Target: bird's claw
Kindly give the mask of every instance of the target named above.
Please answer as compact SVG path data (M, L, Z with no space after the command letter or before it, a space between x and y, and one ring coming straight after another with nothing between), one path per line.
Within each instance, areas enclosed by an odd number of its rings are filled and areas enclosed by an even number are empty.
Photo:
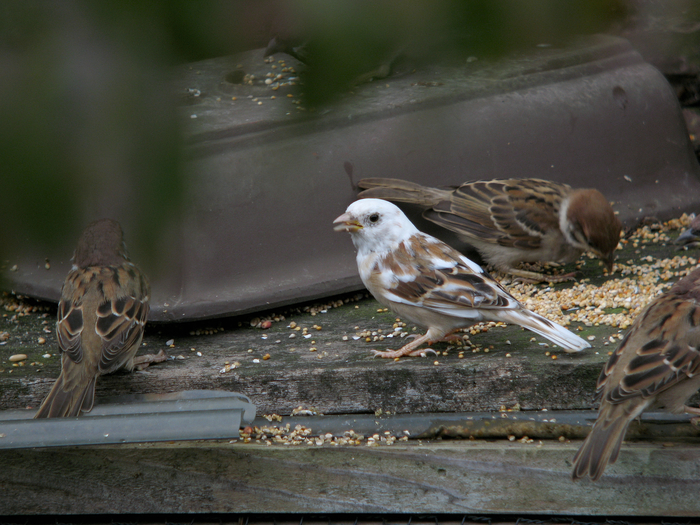
M401 350L393 351L388 351L372 350L373 354L373 357L392 358L396 358L408 356L417 357L427 357L427 353L430 352L437 356L437 352L431 349L427 348L425 349L419 349L406 353L399 351Z
M373 350L375 349L371 350L372 353L374 358L378 357L387 358L392 358L397 356L391 355L387 355L389 354L393 354L396 352L386 351Z
M412 352L408 354L409 356L422 357L427 357L427 353L430 352L436 356L438 355L436 351L432 349L428 348L424 348L426 349L419 349Z
M138 371L142 371L147 368L152 364L157 363L163 362L170 359L170 358L162 348L158 354L150 354L138 356L134 357L134 368Z

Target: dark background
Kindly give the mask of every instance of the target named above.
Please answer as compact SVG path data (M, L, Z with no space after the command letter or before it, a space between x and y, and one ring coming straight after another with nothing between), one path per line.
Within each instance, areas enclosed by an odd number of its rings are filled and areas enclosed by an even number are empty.
M681 102L690 107L698 103L700 3L689 1L577 0L474 0L466 2L389 0L380 2L311 0L291 2L269 0L205 1L169 0L146 2L37 1L9 0L0 5L0 266L27 243L50 247L72 245L86 222L97 216L113 216L115 210L129 210L126 228L130 248L145 269L168 238L183 203L182 130L174 112L179 100L171 86L175 65L266 46L273 36L292 46L303 42L308 64L301 72L306 106L328 105L364 74L398 54L416 68L425 62L459 60L472 55L494 59L543 42L562 44L578 35L605 32L627 36L644 56L663 71L677 88ZM685 115L692 126L698 115L691 111Z

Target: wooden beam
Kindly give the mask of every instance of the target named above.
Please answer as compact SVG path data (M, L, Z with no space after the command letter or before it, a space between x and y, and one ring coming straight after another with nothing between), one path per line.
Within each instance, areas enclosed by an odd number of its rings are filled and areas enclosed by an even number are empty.
M619 459L597 483L570 481L571 460L580 443L551 441L524 443L469 441L435 442L370 447L292 446L212 442L198 442L0 451L0 515L135 513L173 513L360 512L496 514L513 513L649 516L697 516L700 512L700 478L697 474L700 451L695 445L634 443L624 444Z

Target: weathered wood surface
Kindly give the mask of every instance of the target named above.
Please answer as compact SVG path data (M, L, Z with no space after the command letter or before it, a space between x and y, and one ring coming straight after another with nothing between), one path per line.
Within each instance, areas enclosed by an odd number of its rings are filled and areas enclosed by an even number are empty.
M580 443L536 442L529 444L500 442L440 441L377 447L286 446L212 442L196 442L9 451L0 451L0 514L56 514L272 512L369 512L485 514L496 513L652 516L697 516L700 512L700 448L690 445L626 444L619 459L597 483L570 481L571 459Z
M378 411L400 413L496 411L503 406L534 410L567 410L592 408L596 379L615 343L604 344L610 335L624 333L615 327L572 324L569 328L585 338L593 335L592 348L578 354L567 354L558 349L540 345L546 340L516 326L492 328L490 332L471 335L471 342L482 348L477 354L468 349L460 359L458 349L441 342L433 347L449 354L424 358L403 358L398 361L373 358L370 349L395 349L405 343L407 338L390 338L370 343L352 338L364 330L392 333L396 317L390 312L380 311L377 301L360 293L358 300L354 297L334 301L338 307L315 313L304 307L285 310L286 317L265 330L249 326L251 317L213 320L191 324L148 324L142 353L156 353L163 348L172 356L182 357L152 367L142 372L113 374L97 380L97 397L136 393L158 393L202 389L220 389L244 393L256 404L259 414L289 414L298 406L313 407L323 414L372 413ZM7 330L10 339L0 349L0 410L38 406L61 370L54 330L55 310L12 318L12 312L0 321L0 332ZM649 245L621 250L618 260L672 257L678 253L675 246ZM599 284L607 280L597 260L584 266L581 276ZM20 353L29 355L23 366L14 368L8 357ZM308 330L309 338L289 327L291 321ZM221 374L226 364L240 363L238 367ZM45 344L37 344L39 337L45 338ZM47 352L54 355L49 358L41 357ZM405 329L414 334L411 324ZM574 271L571 264L564 271Z
M361 329L390 331L396 317L389 312L377 313L378 303L368 298L313 316L308 313L293 315L265 330L243 327L227 328L213 335L189 336L189 327L153 326L147 330L145 352L156 352L162 348L173 356L184 356L184 360L172 360L132 374L120 373L100 378L97 383L97 396L203 389L220 389L240 392L250 397L261 413L289 414L297 406L314 407L322 413L395 412L441 412L498 410L501 405L511 407L518 403L525 409L573 409L590 407L596 379L607 356L608 347L600 347L575 355L559 352L557 362L544 354L547 349L530 340L533 334L518 327L497 328L471 338L485 348L493 346L488 353L467 351L461 360L456 349L450 350L447 356L402 359L397 361L373 358L369 349L396 348L407 340L396 338L370 344L362 340L353 340L358 325ZM0 374L0 409L37 407L61 370L58 357L42 358L44 351L56 353L55 336L26 326L23 320L11 333L10 344L0 348L4 372ZM10 355L21 352L30 355L24 367L11 367L7 360ZM292 319L313 335L308 339L286 327ZM29 343L16 343L15 332L28 331ZM220 373L226 362L239 362L241 366L226 373ZM614 328L581 331L581 333L618 333ZM40 334L48 340L42 347L34 343ZM176 342L173 349L164 345L171 337ZM448 344L437 344L436 349L447 350ZM211 326L218 327L227 323L212 321ZM319 332L313 328L314 324L323 327Z
M287 414L300 405L347 421L382 411L407 418L423 415L433 419L425 436L491 438L494 442L458 440L404 443L378 447L293 446L207 442L16 450L0 451L0 514L168 513L195 512L404 512L505 513L690 516L698 513L700 450L696 445L698 429L687 423L672 422L658 433L658 426L633 425L632 438L652 436L663 441L625 444L619 460L597 484L569 482L571 461L579 443L560 443L556 437L581 437L590 421L552 424L553 410L584 409L590 419L596 378L614 345L602 342L620 330L606 326L572 326L582 337L595 336L592 349L574 355L541 346L542 339L517 327L496 328L470 337L482 350L463 354L443 342L434 346L445 356L386 360L372 358L370 349L397 348L405 339L390 338L370 343L352 337L363 330L391 332L395 316L381 310L374 300L363 296L314 315L303 309L285 311L285 318L264 329L250 327L250 319L225 319L187 325L148 325L143 352L166 349L171 356L184 356L140 372L109 375L98 380L97 398L134 393L161 393L194 389L223 389L249 395L261 414ZM3 318L2 327L10 336L0 350L0 409L36 408L59 372L59 357L43 358L46 352L57 354L53 328L55 311ZM479 424L458 413L488 411L499 424L489 425L485 414ZM606 279L597 265L587 265L587 276L599 283ZM534 443L510 443L504 436L538 436ZM23 366L11 366L9 355L27 353ZM658 256L674 255L675 247L658 247ZM335 434L355 425L338 420ZM309 337L290 328L291 321L308 330ZM497 413L501 407L513 408L518 404L523 412ZM653 250L637 254L623 253L620 258L641 258ZM392 422L379 417L376 425L377 430ZM222 374L225 363L241 365ZM316 431L323 430L315 421L308 424ZM530 417L545 424L532 425Z

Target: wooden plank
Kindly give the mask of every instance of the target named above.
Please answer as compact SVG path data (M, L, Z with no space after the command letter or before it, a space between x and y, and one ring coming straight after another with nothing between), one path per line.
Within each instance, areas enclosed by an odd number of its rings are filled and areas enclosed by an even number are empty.
M396 318L391 312L378 313L376 300L367 298L315 316L305 313L296 314L264 331L248 327L230 326L231 321L211 321L211 326L224 329L208 336L190 336L191 327L154 325L146 334L144 352L156 352L163 347L170 355L185 357L132 374L117 373L100 378L97 383L97 397L137 393L159 393L184 390L217 389L241 392L251 398L260 413L288 414L299 405L311 406L326 414L363 413L379 410L404 413L498 410L503 405L510 407L518 404L525 409L570 409L590 407L596 379L607 357L607 351L588 351L575 355L553 351L559 359L555 362L544 353L554 349L539 346L543 339L531 342L533 334L515 326L498 328L471 338L490 353L466 351L463 358L446 344L435 345L436 349L449 352L447 356L402 359L397 361L373 358L369 349L397 348L407 340L395 338L369 344L352 338L360 330L391 332ZM0 409L37 407L61 370L58 358L43 359L42 354L47 351L56 353L54 333L40 335L48 340L46 345L18 344L5 355L21 351L29 355L26 366L12 369L8 363L0 363ZM287 327L290 320L310 330L312 337L307 339ZM601 327L584 330L583 334L617 333L616 328ZM37 327L24 325L24 320L16 331L37 336ZM239 367L226 373L219 372L228 363L240 363ZM170 338L175 340L174 349L164 345ZM40 362L40 366L27 366L32 362Z
M592 348L578 354L567 354L546 344L544 339L516 326L500 327L470 336L471 343L478 346L478 353L468 348L460 359L460 349L442 342L433 346L442 355L425 358L404 358L398 361L372 358L371 349L396 349L407 341L406 337L367 342L356 335L369 333L385 336L392 333L397 318L364 293L318 302L315 307L295 307L284 310L284 319L270 311L264 316L281 319L265 330L251 327L251 317L220 319L188 324L148 324L142 352L155 353L162 349L179 359L156 365L142 372L113 374L97 380L97 399L120 394L164 393L184 390L217 389L239 392L249 396L261 414L289 414L298 406L313 407L323 414L372 413L379 410L394 413L461 412L497 411L503 406L510 408L518 405L524 410L564 410L592 408L596 380L617 340L609 341L610 336L624 333L611 326L586 326L575 322L569 327L584 338L594 337ZM38 406L60 371L54 329L55 310L24 315L8 313L1 331L8 331L8 338L0 348L0 410ZM628 243L620 252L617 259L626 265L635 260L641 274L650 270L654 262L679 254L671 243L653 243L645 238ZM597 286L624 275L605 276L599 261L583 258L580 276ZM23 366L14 366L7 359L18 352L29 355ZM220 373L226 363L239 365L225 373ZM411 334L421 332L409 324L404 330ZM671 267L665 278L677 279ZM573 264L563 268L567 272L578 269ZM687 259L685 268L692 266L694 259ZM553 285L565 289L574 283ZM53 357L43 358L48 351Z
M493 514L514 513L649 516L697 516L700 512L699 489L700 449L693 445L625 444L618 460L597 483L570 481L571 460L579 444L549 441L527 444L503 442L440 441L376 447L287 446L213 442L199 442L0 451L0 514L27 515L34 514L282 512L364 512Z

